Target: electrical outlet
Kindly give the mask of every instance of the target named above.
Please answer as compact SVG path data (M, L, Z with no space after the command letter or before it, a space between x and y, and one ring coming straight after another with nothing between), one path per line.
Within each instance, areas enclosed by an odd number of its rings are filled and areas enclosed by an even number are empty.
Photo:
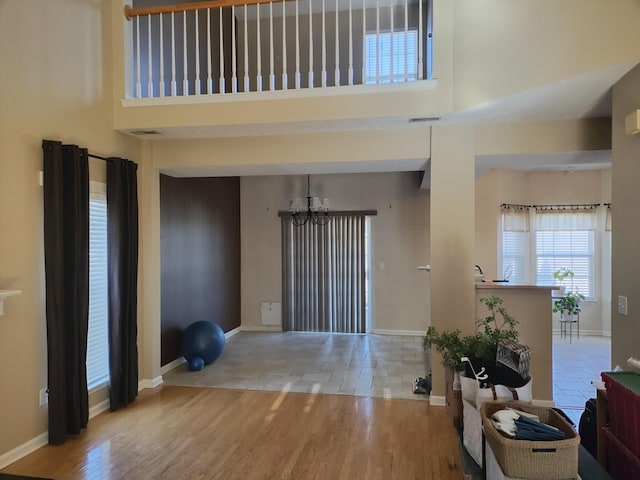
M41 389L39 392L39 405L42 406L48 404L48 393L46 387L45 389Z
M625 296L620 296L619 294L617 305L618 303L618 307L617 309L619 314L626 316L628 315L628 306L627 297Z

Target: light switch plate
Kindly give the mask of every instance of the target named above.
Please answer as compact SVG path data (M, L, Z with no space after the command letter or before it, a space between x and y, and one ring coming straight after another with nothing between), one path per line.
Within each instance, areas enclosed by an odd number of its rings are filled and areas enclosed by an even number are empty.
M628 297L619 295L618 297L617 304L618 305L617 310L619 314L627 316L628 314L628 307L627 298Z

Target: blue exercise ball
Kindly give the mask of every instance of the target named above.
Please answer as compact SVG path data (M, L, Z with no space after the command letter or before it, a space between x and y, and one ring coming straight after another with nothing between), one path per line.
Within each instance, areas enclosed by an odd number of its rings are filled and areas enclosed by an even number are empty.
M202 370L205 365L204 360L202 357L198 356L193 356L188 362L188 367L190 371L198 371Z
M182 350L184 358L189 362L195 357L201 357L205 365L212 363L221 355L225 344L225 337L222 328L214 322L206 321L199 321L192 324L183 332L182 341Z

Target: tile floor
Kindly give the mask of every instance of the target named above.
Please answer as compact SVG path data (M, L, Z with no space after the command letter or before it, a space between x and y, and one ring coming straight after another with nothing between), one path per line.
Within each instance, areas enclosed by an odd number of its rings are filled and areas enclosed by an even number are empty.
M553 398L557 406L563 410L574 422L577 426L586 401L590 398L595 398L595 389L590 382L594 380L601 380L600 372L610 370L611 349L609 337L593 336L581 336L578 341L574 335L571 343L558 335L554 335L553 340Z
M290 332L241 332L228 339L223 354L219 359L199 372L191 372L183 365L163 375L165 384L279 391L308 392L422 400L426 400L429 396L412 393L412 384L416 377L424 376L428 368L422 344L422 337L377 335L354 335Z
M164 375L165 384L279 391L309 392L426 400L428 396L412 394L412 383L416 377L425 375L428 365L422 345L422 337L366 335L353 335L289 332L241 332L228 339L222 356L215 362L199 372L189 372L185 364ZM586 400L595 396L595 390L590 381L600 379L600 371L610 370L610 337L583 336L571 342L554 334L553 343L553 399L577 425Z

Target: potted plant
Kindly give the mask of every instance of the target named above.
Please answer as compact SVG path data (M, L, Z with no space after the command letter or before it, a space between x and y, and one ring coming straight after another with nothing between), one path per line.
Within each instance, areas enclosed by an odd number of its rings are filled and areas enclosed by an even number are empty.
M577 315L581 310L580 303L585 297L581 294L577 292L565 291L566 287L563 283L567 280L572 280L574 277L574 271L564 267L557 270L553 273L554 278L558 281L561 287L561 294L554 301L552 311L555 313L559 312L563 318Z
M581 310L580 306L580 302L585 298L582 294L569 291L562 296L553 301L554 305L552 311L555 313L560 312L562 317L569 317L578 314Z
M497 296L479 299L489 309L489 314L483 318L476 320L476 333L468 336L461 336L460 330L446 331L439 333L433 326L429 327L423 342L425 348L435 347L436 351L441 354L443 366L457 372L463 369L463 363L461 358L465 356L489 364L495 364L496 355L498 344L504 340L517 340L519 334L515 328L518 321L510 315L502 305L504 300Z

